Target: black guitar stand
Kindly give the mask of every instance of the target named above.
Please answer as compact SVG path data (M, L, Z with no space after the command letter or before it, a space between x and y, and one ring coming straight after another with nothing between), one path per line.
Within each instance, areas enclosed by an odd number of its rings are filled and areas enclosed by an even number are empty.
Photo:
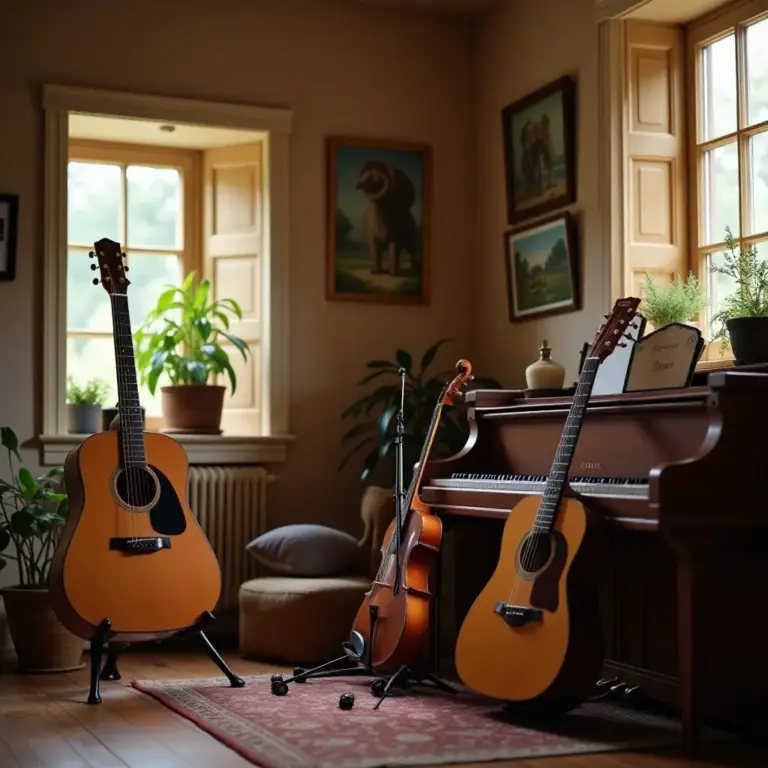
M110 620L105 618L98 626L90 641L90 687L87 704L100 704L102 700L100 694L99 686L100 680L114 681L122 679L117 664L119 649L127 644L110 642L109 638L112 633ZM209 657L227 678L231 687L237 688L245 686L245 681L236 675L229 667L205 634L203 628L211 622L214 618L212 613L205 611L194 625L178 633L177 637L197 636ZM103 648L106 642L109 642L106 660L102 670L101 663Z

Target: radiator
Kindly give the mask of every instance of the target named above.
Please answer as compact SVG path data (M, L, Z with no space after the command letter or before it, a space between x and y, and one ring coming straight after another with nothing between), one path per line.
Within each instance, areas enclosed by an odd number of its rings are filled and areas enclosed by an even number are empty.
M238 605L238 592L242 583L259 575L259 564L245 549L247 544L266 530L266 486L274 477L262 466L209 466L191 465L189 473L189 505L206 535L217 557L222 572L222 595L217 607L218 611L236 610Z

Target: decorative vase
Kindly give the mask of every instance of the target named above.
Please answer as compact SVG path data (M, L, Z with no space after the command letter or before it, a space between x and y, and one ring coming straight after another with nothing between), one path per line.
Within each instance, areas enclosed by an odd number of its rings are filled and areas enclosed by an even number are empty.
M26 672L65 672L79 669L84 666L82 659L84 648L84 641L67 630L58 618L54 610L48 590L17 586L0 589L4 601L9 630L16 652L20 668Z
M744 317L727 320L726 323L736 366L768 362L768 317Z
M68 419L68 428L70 433L75 434L93 434L100 431L101 414L102 406L99 404L77 403L67 403Z
M561 364L551 359L551 351L545 338L539 350L539 359L527 367L525 373L528 390L554 390L562 388L565 377L565 369Z
M162 431L170 433L203 434L221 434L221 422L226 386L193 384L165 386L161 388L161 401L164 424Z

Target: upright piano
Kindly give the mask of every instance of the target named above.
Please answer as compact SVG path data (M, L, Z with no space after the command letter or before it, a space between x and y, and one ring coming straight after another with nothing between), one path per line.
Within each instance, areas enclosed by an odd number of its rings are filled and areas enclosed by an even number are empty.
M579 499L604 521L608 544L602 600L606 655L604 674L637 686L644 697L679 707L684 743L696 745L704 719L763 728L768 711L768 487L768 373L729 371L708 374L704 385L674 390L591 397L571 468L567 494ZM521 391L480 390L466 395L470 437L458 455L426 464L420 495L446 524L442 585L450 603L439 608L449 619L440 647L451 652L460 622L496 567L503 521L523 496L542 493L570 405L570 398L526 398Z

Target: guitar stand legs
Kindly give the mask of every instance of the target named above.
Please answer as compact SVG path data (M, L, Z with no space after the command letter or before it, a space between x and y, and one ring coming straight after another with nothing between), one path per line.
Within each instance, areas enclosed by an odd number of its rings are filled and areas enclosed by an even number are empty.
M101 661L103 646L111 629L111 624L110 620L105 618L98 626L90 641L90 688L87 703L90 705L100 704L102 700L100 695L99 684L101 668Z
M101 663L104 646L111 632L111 621L105 618L98 626L90 641L90 687L87 703L93 705L101 703L99 680L113 681L120 680L121 676L117 666L118 652L122 644L109 642L106 660L102 669ZM195 635L199 640L208 656L217 666L226 677L233 689L245 686L245 681L234 673L226 663L204 632L202 628L212 621L214 617L210 612L204 612L194 625L179 635Z

